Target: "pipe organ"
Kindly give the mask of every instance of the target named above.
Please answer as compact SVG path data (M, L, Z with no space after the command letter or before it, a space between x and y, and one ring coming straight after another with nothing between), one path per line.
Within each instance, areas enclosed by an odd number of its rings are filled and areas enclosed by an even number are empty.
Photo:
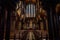
M59 23L60 25L59 21L60 23L60 16L59 12L60 8L60 4L58 4L56 5L55 3L56 8L51 4L49 7L48 3L49 5L48 1L44 4L43 2L45 1L35 0L19 0L19 1L15 3L14 1L15 5L15 6L11 3L10 2L10 7L9 5L5 7L7 8L4 7L6 6L2 6L2 9L0 9L1 10L3 11L1 12L2 14L0 16L1 19L0 22L1 20L0 25L1 25L0 30L3 30L1 31L0 31L1 33L0 34L3 34L5 36L1 36L1 39L4 40L2 39L7 40L55 40L59 39L60 35L59 32L60 34L59 30L60 31Z

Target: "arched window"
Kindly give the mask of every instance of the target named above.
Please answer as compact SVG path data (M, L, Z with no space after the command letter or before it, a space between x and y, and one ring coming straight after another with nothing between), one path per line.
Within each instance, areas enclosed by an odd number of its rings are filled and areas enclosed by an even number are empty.
M35 7L35 5L33 4L28 4L26 7L26 17L35 17L35 12L36 14L35 10L36 12Z

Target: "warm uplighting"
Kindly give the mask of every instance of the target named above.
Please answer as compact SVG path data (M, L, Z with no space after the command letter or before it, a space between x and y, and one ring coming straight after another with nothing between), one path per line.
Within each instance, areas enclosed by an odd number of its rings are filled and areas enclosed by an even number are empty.
M60 4L57 4L56 7L56 12L59 12L60 10Z
M46 12L47 11L41 8L40 9L40 15L43 17L47 15Z
M18 9L17 12L17 13L20 17L21 13L21 9Z
M33 2L31 3L36 3L36 0L26 0L26 3Z
M22 20L24 17L24 15L21 15Z

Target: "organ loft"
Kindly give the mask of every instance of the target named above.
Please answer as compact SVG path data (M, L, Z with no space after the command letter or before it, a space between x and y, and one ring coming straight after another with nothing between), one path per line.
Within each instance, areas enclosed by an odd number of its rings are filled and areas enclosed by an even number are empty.
M48 27L47 14L46 10L44 9L41 1L37 0L38 1L34 0L27 0L23 1L19 1L17 4L16 2L16 9L15 7L16 10L12 12L11 17L11 21L10 19L11 23L10 25L11 25L10 31L11 29L11 31L9 32L14 33L14 31L17 31L18 32L22 30L28 30L26 31L33 30L37 30L41 33L43 33L42 35L48 35ZM12 35L11 33L10 35ZM45 32L45 34L44 33Z
M25 0L23 4L23 1L19 1L19 3L17 3L16 12L18 16L16 20L17 21L19 22L16 23L17 27L16 25L17 29L20 27L20 29L35 29L40 30L41 28L45 30L46 30L47 24L46 26L47 20L47 14L46 10L43 9L43 7L42 2L39 2L39 0L37 0L37 3L36 0L35 1L33 0L28 1L30 0L26 0L26 2ZM23 25L20 25L21 24ZM43 27L43 25L44 25L44 26Z

